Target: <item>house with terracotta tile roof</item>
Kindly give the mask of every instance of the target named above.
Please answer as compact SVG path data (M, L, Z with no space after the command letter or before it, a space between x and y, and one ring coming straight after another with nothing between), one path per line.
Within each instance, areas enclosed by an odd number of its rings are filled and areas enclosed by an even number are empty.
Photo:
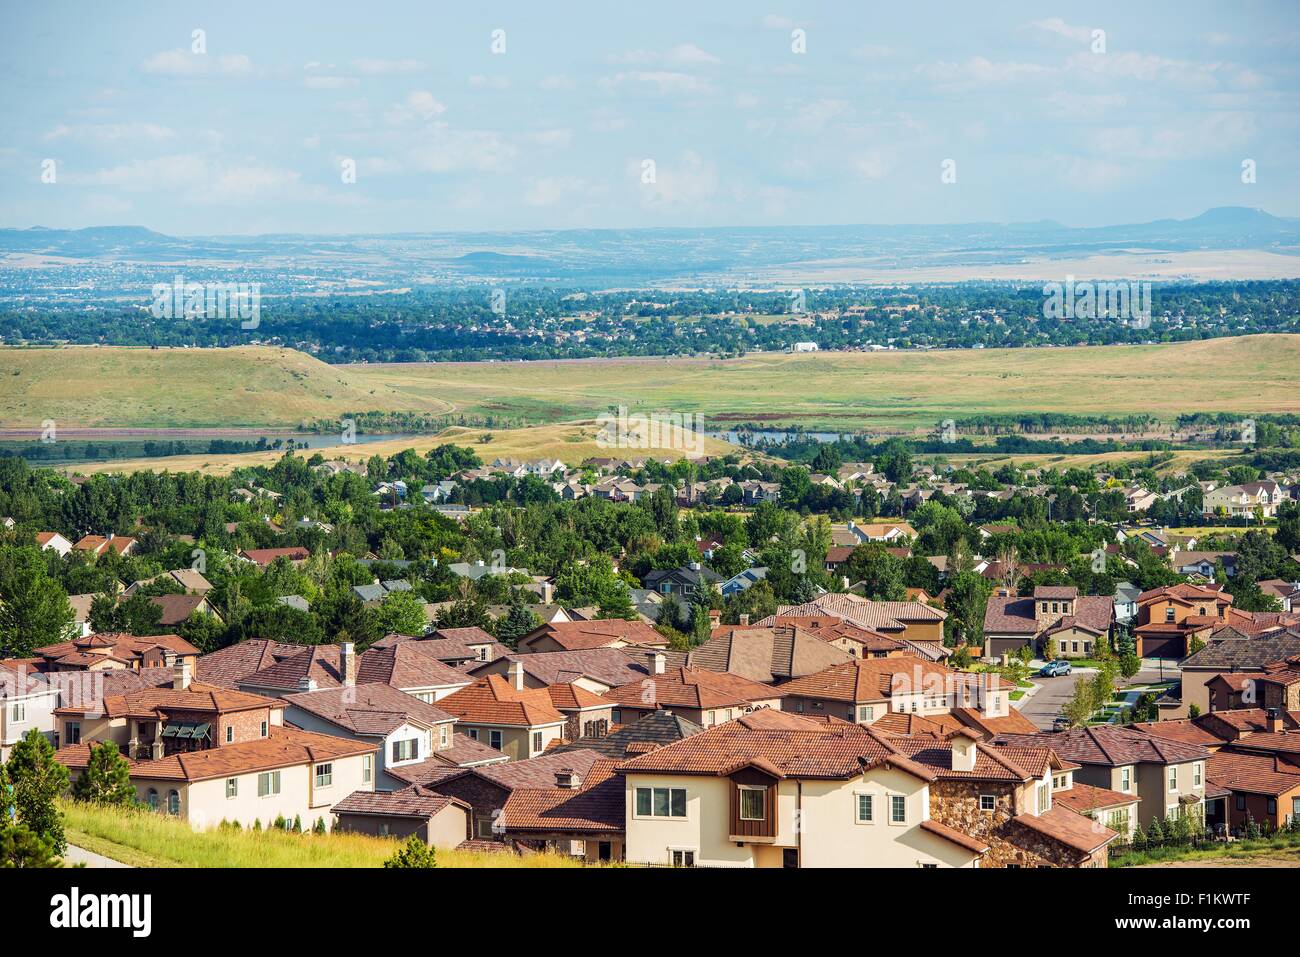
M969 708L989 718L1005 717L1009 712L1012 686L996 674L960 672L924 658L904 657L857 659L785 683L779 688L785 695L782 705L784 711L813 716L829 715L839 719L868 725L890 713L907 713L931 716L948 713L957 708Z
M1048 659L1090 657L1098 641L1112 635L1115 615L1113 596L1081 596L1074 586L1037 586L1032 596L1023 597L1012 594L994 594L987 600L984 624L985 641L983 655L998 658L1027 646Z
M45 531L36 532L36 541L40 548L52 550L62 557L66 556L73 550L73 543L57 532Z
M284 558L296 565L300 565L310 558L310 551L304 547L292 546L241 550L236 557L264 568L268 566L278 559Z
M656 655L666 656L660 648L646 649L625 646L620 648L599 648L519 654L509 652L491 661L473 667L466 673L475 678L493 674L506 676L512 664L517 663L522 670L526 687L535 688L557 683L574 683L596 694L603 694L611 688L645 677L649 672L648 659Z
M1057 733L1019 734L1000 734L994 738L994 744L1027 747L1049 747L1063 758L1081 765L1075 777L1084 784L1141 797L1139 821L1144 828L1157 818L1161 820L1188 814L1204 819L1206 790L1205 767L1211 753L1200 744L1152 736L1128 727L1101 725L1077 728Z
M1053 800L1054 792L1069 790L1074 767L1047 747L993 747L959 731L950 738L892 736L832 717L812 718L763 709L626 761L616 768L624 783L626 858L629 863L675 866L790 867L946 867L1105 866L1107 847L1119 834Z
M572 685L557 685L540 688L525 688L521 671L516 669L506 677L492 675L479 679L439 701L439 707L456 716L459 728L471 738L507 755L513 760L522 760L543 754L552 743L564 739L570 720L595 722L597 730L601 720L609 727L613 702Z
M377 747L376 787L384 791L403 787L406 782L389 774L388 769L427 761L434 751L446 753L454 748L456 717L388 684L380 682L360 682L355 685L287 695L280 699L284 703L286 719L298 728L324 734L332 734L370 743Z
M507 840L536 850L560 851L594 864L624 860L625 796L623 780L615 771L619 761L603 758L595 761L585 775L572 768L559 768L553 786L540 788L516 788L508 796L497 819L497 827Z
M457 847L469 838L470 807L464 801L430 791L418 785L410 785L404 788L388 791L357 791L333 806L337 830L380 837L391 837L404 841L414 835L431 847L448 849Z
M119 536L111 532L107 536L93 535L85 535L72 546L73 550L83 553L92 558L96 558L110 550L122 556L128 556L133 552L137 543L135 538L127 536Z
M1192 638L1206 639L1218 626L1228 623L1232 596L1222 590L1222 584L1198 585L1185 583L1148 590L1138 596L1138 614L1134 631L1139 656L1182 659L1188 657Z
M657 711L669 711L703 727L711 727L756 709L780 707L784 691L730 672L688 667L668 669L658 662L653 673L634 681L607 691L605 697L617 703L612 716L615 724L631 723Z
M11 750L29 731L35 729L53 743L57 739L54 712L59 703L60 694L58 685L51 682L50 677L34 670L27 662L0 660L0 763L7 761Z
M223 821L269 826L279 815L311 828L318 819L330 823L330 806L354 790L373 789L375 745L285 726L281 701L191 680L188 662L177 662L172 683L65 704L56 709L63 744L54 757L68 768L73 781L87 768L92 744L113 742L130 765L130 779L140 802L158 811L184 819L196 827L212 827Z
M831 623L836 619L848 621L862 628L900 640L942 644L943 626L947 613L941 609L916 601L874 601L852 593L828 593L802 605L778 606L776 614L755 623L760 626L776 624L789 624L812 628Z
M1271 663L1300 655L1300 628L1287 628L1254 637L1212 637L1205 647L1184 659L1180 665L1181 707L1174 716L1185 716L1193 703L1203 713L1212 710L1209 682L1222 675L1228 684L1220 692L1219 706L1251 704L1240 697L1245 688L1246 675L1260 673ZM1235 699L1226 695L1226 688L1235 687Z
M39 668L46 671L90 671L163 667L172 668L179 661L185 661L193 670L200 650L176 634L157 635L142 637L121 633L95 633L35 649L33 653L40 661Z
M714 629L711 639L691 649L687 656L689 666L712 671L732 673L759 683L779 683L795 677L816 673L852 659L856 655L828 638L823 638L813 630L795 625L773 625L767 626L721 626ZM836 620L824 626L828 629L847 623ZM902 644L890 642L901 650Z
M603 647L617 648L632 645L654 647L668 647L669 640L645 622L617 619L590 620L546 623L518 640L517 645L519 653L578 650Z

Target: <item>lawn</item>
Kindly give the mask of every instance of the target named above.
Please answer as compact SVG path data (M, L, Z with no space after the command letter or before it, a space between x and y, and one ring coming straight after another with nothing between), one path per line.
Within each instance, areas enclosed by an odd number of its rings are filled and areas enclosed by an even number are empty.
M1109 867L1193 866L1198 867L1266 866L1271 867L1300 867L1300 835L1284 834L1266 838L1236 841L1229 844L1215 844L1203 849L1184 847L1164 847L1118 854L1110 856Z
M355 868L380 867L399 847L397 840L339 833L316 835L275 831L220 830L195 831L184 822L145 810L112 809L68 801L62 803L68 842L135 867L216 867ZM438 849L438 867L457 868L577 867L579 862L550 853L526 856Z

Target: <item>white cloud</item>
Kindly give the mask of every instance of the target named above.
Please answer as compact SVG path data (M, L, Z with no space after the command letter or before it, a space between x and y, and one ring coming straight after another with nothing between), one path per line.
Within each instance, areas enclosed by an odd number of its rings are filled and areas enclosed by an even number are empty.
M643 205L650 207L671 206L675 207L694 208L709 201L718 190L718 176L716 167L693 150L687 150L682 152L676 161L656 162L656 181L652 183L642 183L642 159L629 160L627 166L628 173L633 177L637 189L641 191Z
M988 88L1000 88L1024 82L1040 82L1055 72L1050 68L1034 63L1009 61L995 62L983 57L974 57L960 63L943 61L918 66L915 72L940 90L951 92Z
M468 83L471 88L477 89L505 90L511 85L508 77L501 75L485 75L479 74L468 77Z
M1088 27L1071 25L1058 17L1053 17L1033 22L1032 26L1042 31L1054 34L1072 40L1082 42L1090 42L1092 30Z
M417 59L395 59L359 58L352 61L352 68L363 75L380 76L408 75L425 71L429 68L425 62Z
M446 111L446 106L428 90L415 90L408 94L405 100L389 109L385 114L386 120L393 125L403 125L417 120L428 122Z
M537 207L557 206L569 196L582 193L586 188L585 180L575 177L538 177L530 183L523 200L526 205Z
M179 48L153 54L142 61L141 68L144 72L155 75L185 77L210 75L235 76L250 76L254 71L252 60L246 54L232 53L219 55L197 54Z
M712 91L712 86L709 80L684 73L668 71L632 71L617 74L611 77L604 77L598 83L602 89L612 92L628 87L634 87L644 89L663 95L677 95L706 94Z
M43 139L48 142L52 142L64 139L92 141L101 143L150 141L158 142L175 138L175 132L171 128L157 124L139 122L135 123L119 123L59 125L43 135Z

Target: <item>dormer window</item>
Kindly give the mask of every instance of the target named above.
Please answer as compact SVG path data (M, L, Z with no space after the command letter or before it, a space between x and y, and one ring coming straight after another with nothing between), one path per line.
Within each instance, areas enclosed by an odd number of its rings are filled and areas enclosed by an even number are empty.
M1168 606L1165 611L1166 616L1165 618L1166 622L1173 622L1175 617L1175 610L1172 606Z

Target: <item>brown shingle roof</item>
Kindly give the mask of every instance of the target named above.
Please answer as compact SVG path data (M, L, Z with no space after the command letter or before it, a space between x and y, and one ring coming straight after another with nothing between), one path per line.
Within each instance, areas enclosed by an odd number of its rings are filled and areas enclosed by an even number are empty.
M234 688L246 677L305 650L304 646L261 639L252 639L229 646L199 657L196 668L196 678L209 683Z
M401 688L464 687L472 680L464 673L446 664L436 656L433 649L425 648L425 642L415 641L399 643L386 648L370 648L361 655L358 665L357 683L381 682Z
M1112 726L1093 726L1052 733L1041 733L1036 735L1002 734L997 736L995 743L1018 744L1031 747L1050 747L1063 757L1085 764L1119 766L1137 763L1152 763L1165 764L1207 759L1209 755L1205 748L1198 745L1156 737L1131 729Z
M940 663L913 656L855 659L817 673L794 679L782 685L781 689L788 694L830 700L860 703L886 700L895 692L907 693L933 689L948 695L985 683L990 690L1009 689L1009 685L998 675L958 672Z
M377 682L360 684L352 688L344 687L287 695L281 700L345 729L361 735L386 735L411 720L429 726L455 720L453 715L387 684Z
M396 791L356 791L334 805L332 811L336 814L355 814L428 819L452 804L469 810L469 805L458 799L431 791L419 785L412 785Z
M609 690L604 697L632 707L646 707L653 705L661 708L684 707L699 709L745 707L756 701L772 700L783 697L783 691L728 672L717 672L696 668L684 667L645 677Z
M665 646L669 644L668 640L651 626L643 622L618 619L599 619L587 621L554 622L543 625L519 641L522 646L541 636L549 636L564 650L578 650L587 648L606 647L617 641L646 646Z
M792 625L762 627L729 626L717 632L707 641L690 651L687 659L690 666L717 672L730 672L758 682L767 682L814 673L851 660L852 656L803 629Z

